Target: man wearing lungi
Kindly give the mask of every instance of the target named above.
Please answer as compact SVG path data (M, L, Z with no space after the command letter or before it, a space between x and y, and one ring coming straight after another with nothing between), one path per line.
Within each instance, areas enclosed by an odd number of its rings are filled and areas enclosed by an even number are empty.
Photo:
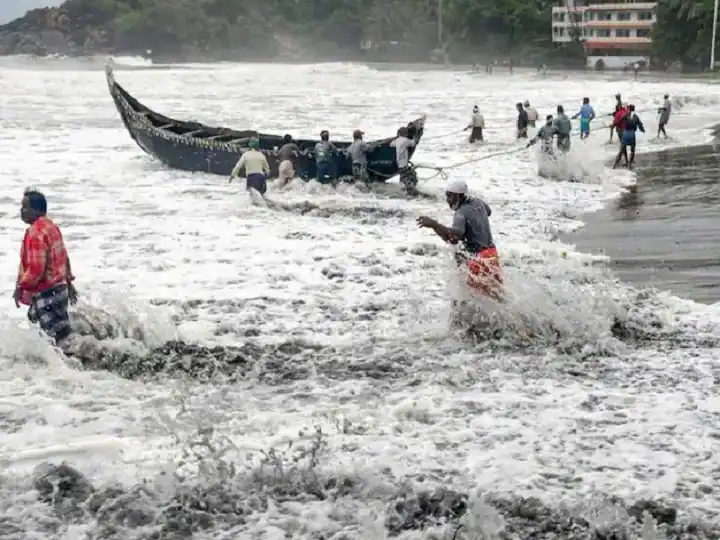
M28 317L32 323L38 323L41 329L59 344L71 335L72 331L68 311L68 304L77 302L77 293L72 283L74 279L64 241L59 227L47 217L47 202L45 196L37 190L31 189L25 191L21 208L21 219L28 225L21 248L21 259L18 277L13 297L17 308L22 304L29 306Z

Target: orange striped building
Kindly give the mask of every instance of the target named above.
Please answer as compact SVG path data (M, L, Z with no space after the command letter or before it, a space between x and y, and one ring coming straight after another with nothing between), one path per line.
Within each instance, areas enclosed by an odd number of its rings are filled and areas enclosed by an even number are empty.
M656 18L655 13L657 2L644 2L632 0L559 0L552 10L552 38L554 42L570 42L576 34L584 44L589 68L595 68L600 60L607 69L620 69L638 62L648 62L651 43L650 33Z

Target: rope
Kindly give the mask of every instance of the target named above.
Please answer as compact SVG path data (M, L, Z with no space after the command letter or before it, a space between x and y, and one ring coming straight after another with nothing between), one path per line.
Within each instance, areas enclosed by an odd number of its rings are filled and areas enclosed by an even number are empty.
M448 177L446 171L452 169L473 163L482 161L496 157L518 153L526 149L526 145L523 146L471 159L442 167L438 167L427 165L414 165L411 161L407 164L416 170L421 169L426 169L435 171L434 175L427 177L417 178L420 180L431 180L439 176L446 180ZM423 137L423 141L440 139L467 131L464 128L435 137ZM368 172L385 180L389 179L397 174L387 174L368 168ZM613 127L613 121L603 126L594 128L596 130L601 130ZM570 136L580 136L579 132L573 131ZM599 118L606 116L613 116L615 113L609 113L600 116Z
M432 140L436 140L444 138L449 136L458 134L463 132L467 130L464 128L462 129L456 130L442 135L436 136L427 137L423 136L422 141Z

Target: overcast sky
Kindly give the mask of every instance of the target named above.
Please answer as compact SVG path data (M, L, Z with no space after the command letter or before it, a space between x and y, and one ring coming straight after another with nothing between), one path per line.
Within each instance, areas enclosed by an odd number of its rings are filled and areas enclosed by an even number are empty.
M62 3L62 0L0 0L0 24L3 24L9 21L22 16L30 9L49 6L56 6Z

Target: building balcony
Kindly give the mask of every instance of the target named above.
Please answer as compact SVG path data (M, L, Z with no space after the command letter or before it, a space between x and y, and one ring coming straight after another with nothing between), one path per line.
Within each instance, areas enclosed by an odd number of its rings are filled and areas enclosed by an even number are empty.
M601 0L589 1L574 1L570 0L567 2L561 0L559 5L551 7L553 11L564 11L601 10L616 10L620 11L629 10L654 10L659 2L620 2L616 0L606 1Z
M592 4L586 7L584 11L617 11L621 12L634 11L653 11L657 6L657 2L648 3L644 2L645 3L619 4L615 3L611 4Z
M635 20L625 21L614 20L612 21L585 21L582 23L578 23L577 26L584 28L595 29L624 28L631 29L634 28L642 28L649 29L654 25L655 21L641 20Z

